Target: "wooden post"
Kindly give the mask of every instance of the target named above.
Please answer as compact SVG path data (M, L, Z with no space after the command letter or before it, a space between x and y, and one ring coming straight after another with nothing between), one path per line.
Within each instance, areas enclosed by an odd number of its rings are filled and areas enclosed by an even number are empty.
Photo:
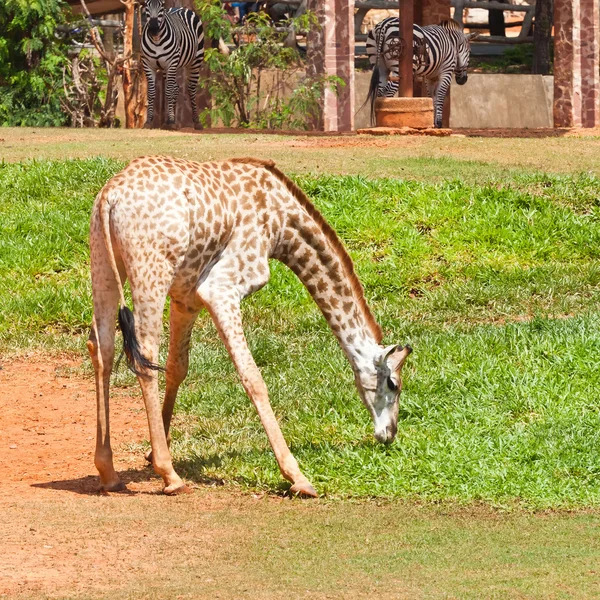
M550 46L553 23L553 0L537 0L535 7L534 49L533 64L533 73L538 74L547 75L550 71Z
M135 52L133 43L136 24L136 0L121 0L125 7L124 47L123 51L125 60L122 75L125 116L125 128L141 128L145 122L146 114L145 106L146 98L145 76L140 66L139 48Z
M413 0L399 0L399 34L401 45L401 53L399 61L399 76L398 95L401 97L413 97L413 29L414 11Z

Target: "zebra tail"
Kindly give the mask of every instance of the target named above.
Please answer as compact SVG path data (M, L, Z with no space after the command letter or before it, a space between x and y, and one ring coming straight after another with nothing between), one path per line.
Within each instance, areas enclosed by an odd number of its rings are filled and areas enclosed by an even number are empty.
M379 84L380 72L378 60L373 67L372 75L370 81L368 94L363 107L368 103L369 104L371 125L375 125L376 120L375 117L375 102L377 97L377 93Z

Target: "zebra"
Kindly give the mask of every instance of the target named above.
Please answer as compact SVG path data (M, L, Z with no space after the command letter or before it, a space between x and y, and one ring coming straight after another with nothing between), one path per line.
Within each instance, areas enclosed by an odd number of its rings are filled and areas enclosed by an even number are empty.
M168 110L167 128L175 128L175 111L179 90L177 75L180 68L185 68L187 72L187 88L190 99L195 127L199 127L197 119L198 115L196 100L197 85L204 56L204 35L202 21L192 10L181 8L165 9L164 0L146 0L144 11L146 22L143 28L141 44L142 63L147 80L147 98L148 102L146 128L151 127L154 115L154 107L156 74L159 69L166 73L166 94Z
M450 19L436 25L420 26L413 24L413 74L425 78L429 95L433 98L434 108L434 123L437 128L442 127L442 115L443 105L454 73L457 84L464 85L467 81L467 72L470 56L470 41L480 34L474 33L465 35L457 22ZM398 89L398 81L388 81L388 74L398 77L398 58L391 56L394 44L397 44L399 33L399 21L397 17L388 17L376 25L368 34L366 48L373 71L366 103L370 102L372 120L374 116L374 105L376 96L394 97Z

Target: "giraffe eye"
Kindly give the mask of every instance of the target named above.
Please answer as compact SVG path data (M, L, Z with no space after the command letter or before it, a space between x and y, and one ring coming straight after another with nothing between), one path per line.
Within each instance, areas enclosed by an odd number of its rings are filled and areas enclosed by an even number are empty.
M398 391L398 385L394 382L392 378L388 376L387 380L387 384L389 388L392 392L394 392Z

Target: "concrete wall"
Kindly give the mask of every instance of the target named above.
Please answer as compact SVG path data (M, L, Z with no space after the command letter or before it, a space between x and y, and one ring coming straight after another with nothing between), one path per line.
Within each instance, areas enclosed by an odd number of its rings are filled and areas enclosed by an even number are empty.
M451 103L450 126L456 128L553 128L553 77L537 75L470 74L467 82L463 87L453 83L451 90ZM362 107L367 96L371 72L356 71L355 76L355 129L370 127L369 106ZM121 89L117 114L124 122L124 114L122 108L122 92ZM179 102L187 102L187 92L180 90ZM263 85L274 76L268 73L263 73ZM288 82L283 91L284 95L289 92L292 82ZM301 72L296 77L302 77Z
M467 82L464 86L452 85L450 126L454 128L466 127L471 128L542 128L553 127L553 80L552 76L507 74L470 74Z
M470 74L467 82L464 86L452 85L451 96L450 126L454 128L545 128L553 126L553 77L537 75L479 74ZM360 107L364 102L368 92L370 72L356 72L356 106ZM355 115L356 129L369 126L369 112L367 106Z

